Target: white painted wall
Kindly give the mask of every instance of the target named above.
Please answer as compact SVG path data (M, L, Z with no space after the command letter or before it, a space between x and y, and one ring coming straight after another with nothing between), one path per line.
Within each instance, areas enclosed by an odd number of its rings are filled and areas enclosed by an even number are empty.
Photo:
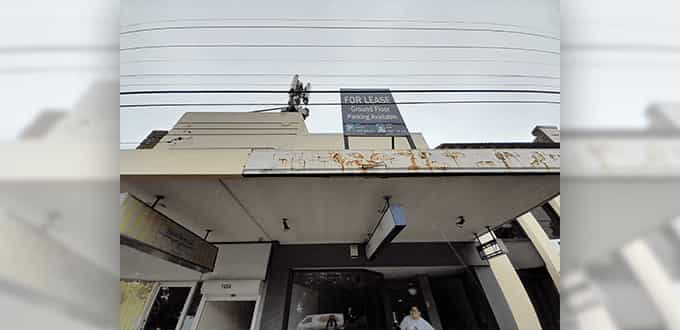
M265 278L270 255L271 243L255 243L253 244L226 244L218 245L219 250L214 272L203 275L205 280L216 279L253 279L264 280Z
M271 243L252 243L250 244L222 244L218 245L219 250L214 271L203 276L203 280L232 279L248 279L261 280L265 278L268 265ZM154 256L135 250L126 246L121 246L120 262L122 279L129 279L155 281L197 281L200 277L200 273L196 271L174 264Z
M255 301L209 301L205 303L205 308L201 317L197 330L246 330L250 329L250 324L255 305Z
M186 112L169 132L156 146L154 150L205 149L237 149L264 148L302 150L307 149L313 150L344 149L344 144L342 133L309 133L305 122L300 114L283 112L273 113L213 112ZM391 137L351 137L350 142L350 149L391 149ZM414 141L418 149L430 149L421 133L411 133ZM409 145L405 137L397 137L395 141L395 148L408 149Z

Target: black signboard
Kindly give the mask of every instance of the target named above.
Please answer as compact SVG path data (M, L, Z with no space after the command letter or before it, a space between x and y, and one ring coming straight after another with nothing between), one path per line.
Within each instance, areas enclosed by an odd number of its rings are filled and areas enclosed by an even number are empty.
M396 105L389 89L341 89L341 97L343 125L343 131L346 136L409 136L408 130Z

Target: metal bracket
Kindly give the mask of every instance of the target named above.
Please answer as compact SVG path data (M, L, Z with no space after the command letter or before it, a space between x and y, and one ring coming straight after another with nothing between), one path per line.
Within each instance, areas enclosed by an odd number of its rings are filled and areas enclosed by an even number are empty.
M488 260L492 258L497 256L504 255L505 252L500 244L498 239L493 232L490 227L487 226L487 232L481 236L485 236L488 234L489 239L484 241L482 239L477 233L474 234L475 238L478 243L476 248L482 260Z
M379 216L378 220L374 226L372 228L370 233L368 233L367 237L367 241L370 240L373 234L380 223L380 222L382 218L389 209L390 205L391 195L387 195L383 197L385 202L382 207L378 212Z
M150 208L155 210L155 208L159 202L165 198L165 196L161 195L156 195L154 201L150 207Z

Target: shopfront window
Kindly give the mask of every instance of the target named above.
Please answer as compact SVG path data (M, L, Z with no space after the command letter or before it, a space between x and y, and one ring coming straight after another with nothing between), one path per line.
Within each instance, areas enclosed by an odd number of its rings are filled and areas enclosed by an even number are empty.
M191 290L191 286L161 286L159 290L148 317L144 329L147 330L175 330L181 316L182 311Z
M382 306L383 302L381 293L382 275L377 273L362 270L352 271L298 271L294 272L290 294L287 330L313 330L338 329L353 330L384 329L384 321L385 317Z
M134 281L120 281L121 296L120 303L120 330L133 330L138 328L142 320L146 306L151 298L154 286L154 282Z

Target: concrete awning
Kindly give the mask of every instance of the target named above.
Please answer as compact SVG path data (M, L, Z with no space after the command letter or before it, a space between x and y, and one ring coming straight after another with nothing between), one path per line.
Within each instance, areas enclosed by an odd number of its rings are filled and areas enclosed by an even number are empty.
M230 241L277 240L283 243L363 242L378 220L385 196L390 195L393 203L404 205L408 225L395 241L471 241L474 233L483 231L486 226L495 226L518 216L559 194L559 149L540 149L478 150L464 150L382 151L285 151L257 150L249 154L241 176L225 175L148 175L121 176L121 190L135 195L148 202L153 201L155 195L166 196L159 210L199 234L211 228L210 241ZM467 222L460 228L455 225L457 216L464 216ZM291 229L284 232L282 218L287 218Z

